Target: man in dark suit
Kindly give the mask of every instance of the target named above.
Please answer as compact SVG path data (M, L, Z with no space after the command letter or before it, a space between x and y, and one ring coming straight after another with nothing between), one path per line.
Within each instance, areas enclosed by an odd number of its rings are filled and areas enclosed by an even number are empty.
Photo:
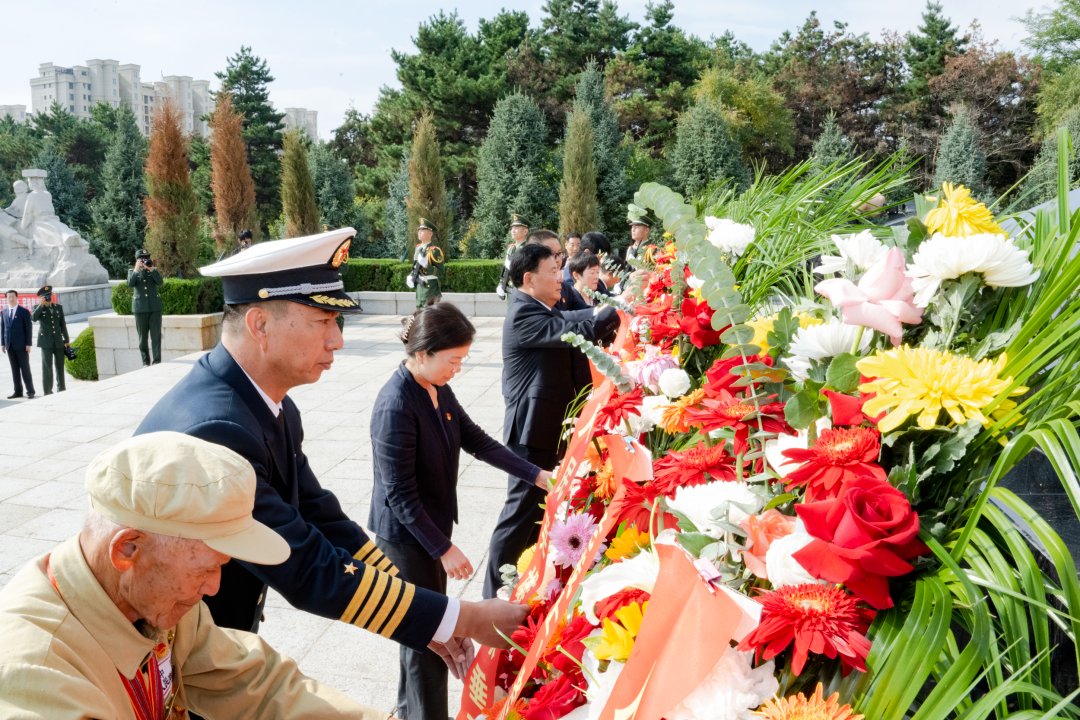
M30 311L18 304L18 296L16 290L8 290L5 295L6 305L0 315L0 348L8 357L12 372L14 392L8 399L23 398L23 385L25 381L27 398L34 398L35 392L30 368L29 355L32 345L32 324Z
M353 229L347 228L309 237L262 243L247 251L201 269L202 275L222 277L226 304L221 343L151 409L135 434L169 430L195 436L230 448L252 463L257 479L254 517L283 536L292 548L288 561L269 567L235 560L222 567L219 593L205 600L218 626L257 632L269 586L299 609L355 625L420 651L429 646L450 662L463 662L465 656L455 638L472 637L493 648L506 645L492 626L509 635L525 617L520 608L504 602L469 603L398 580L397 570L359 525L346 515L333 493L321 487L302 448L303 432L299 410L286 393L292 388L317 381L333 362L333 352L344 345L336 321L337 312L358 312L359 304L345 293L338 268L347 258Z
M561 273L551 249L544 245L527 243L511 260L512 301L504 323L502 388L506 407L504 423L504 442L509 449L540 468L550 471L556 466L564 449L561 442L562 423L568 406L576 395L572 346L560 339L563 334L573 332L592 340L606 336L619 327L619 317L615 310L608 307L566 312L554 308L561 298ZM537 539L545 492L527 479L509 476L508 495L491 540L483 597L494 598L501 585L500 566L516 563L521 553Z

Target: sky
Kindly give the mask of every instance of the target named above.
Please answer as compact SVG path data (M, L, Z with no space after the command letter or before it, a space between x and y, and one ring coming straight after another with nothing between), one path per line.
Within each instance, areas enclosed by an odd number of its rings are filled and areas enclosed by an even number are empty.
M442 0L391 1L385 0L259 0L192 0L170 5L142 0L51 0L47 3L8 3L4 11L5 38L0 43L0 104L30 104L29 79L37 75L39 63L49 62L68 67L96 58L139 64L144 82L172 74L210 80L212 90L220 85L214 75L243 44L268 61L274 80L269 89L276 108L301 107L318 111L319 136L328 139L350 105L369 114L383 85L398 87L390 49L415 53L412 39L420 22L441 10L450 13L456 4ZM785 30L795 31L813 9L827 28L836 20L848 23L850 30L879 37L884 29L904 33L915 30L921 21L923 1L859 2L852 0L756 0L747 3L724 0L675 0L674 24L699 37L719 36L728 29L756 50L765 50ZM1020 49L1026 31L1012 17L1043 6L1048 0L940 0L946 16L963 30L977 20L987 38L997 39L1007 49ZM527 11L535 28L541 17L542 0L473 0L455 7L470 31L475 32L479 18L492 18L502 7ZM643 22L646 0L620 0L619 12L636 22Z

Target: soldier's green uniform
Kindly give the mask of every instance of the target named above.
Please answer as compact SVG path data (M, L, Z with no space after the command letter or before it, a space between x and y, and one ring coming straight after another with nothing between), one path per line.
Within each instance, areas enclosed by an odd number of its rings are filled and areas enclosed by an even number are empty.
M151 363L151 356L148 338L152 347L152 364L161 363L161 326L163 309L158 290L158 286L163 284L163 279L156 268L144 269L130 270L127 277L127 284L133 288L132 309L135 319L143 365L148 367ZM136 259L150 259L150 252L141 250L136 255Z
M631 227L631 229L635 226L644 226L650 230L655 221L644 211L636 206L630 206L627 220ZM631 243L626 252L626 259L644 260L649 246L648 235L646 238L638 242L634 242L632 238Z
M504 262L496 292L498 294L505 299L508 306L511 300L509 271L511 260L514 255L525 243L525 238L523 238L520 243L514 242L507 247ZM525 227L528 231L529 225L522 216L516 214L512 216L511 229L515 226L520 226Z
M55 366L57 391L66 391L64 363L64 348L70 341L62 306L58 304L45 305L41 302L34 310L31 317L33 322L39 323L37 345L41 352L44 395L52 395ZM44 286L36 294L45 299L51 298L53 291L52 286Z
M445 255L437 245L432 245L432 240L438 240L437 231L431 223L422 217L418 227L432 231L432 239L425 244L417 246L414 253L414 261L411 274L411 278L415 288L416 307L421 308L439 301L442 295L441 284L445 276Z

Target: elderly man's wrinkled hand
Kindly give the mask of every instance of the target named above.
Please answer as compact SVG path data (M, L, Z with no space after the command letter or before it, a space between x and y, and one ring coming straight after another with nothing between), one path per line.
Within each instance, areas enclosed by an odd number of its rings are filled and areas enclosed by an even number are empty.
M469 637L487 647L502 649L509 647L507 639L523 623L529 612L528 606L495 599L488 599L476 602L462 601L457 625L454 632L455 637Z

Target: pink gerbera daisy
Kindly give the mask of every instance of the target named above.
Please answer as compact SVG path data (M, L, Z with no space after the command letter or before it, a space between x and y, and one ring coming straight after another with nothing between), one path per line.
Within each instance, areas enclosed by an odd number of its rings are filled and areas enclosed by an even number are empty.
M562 567L574 567L581 558L597 528L598 524L589 513L577 513L569 516L565 523L557 520L550 532L549 536L553 553L552 559L555 564ZM602 543L597 552L602 553L606 548L606 544Z

